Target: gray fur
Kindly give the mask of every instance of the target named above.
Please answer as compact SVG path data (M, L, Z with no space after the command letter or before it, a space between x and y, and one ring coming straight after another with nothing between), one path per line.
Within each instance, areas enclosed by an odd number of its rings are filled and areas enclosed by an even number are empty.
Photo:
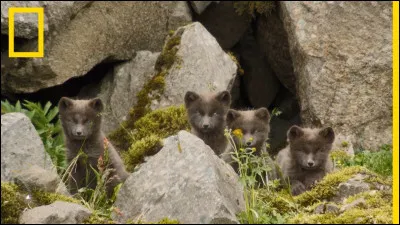
M233 131L237 129L241 130L243 134L243 137L240 141L237 137L233 137L236 147L242 146L248 148L256 148L255 155L259 156L263 153L266 153L266 141L267 141L270 129L269 123L270 121L270 114L266 108L263 107L258 109L254 110L241 111L230 109L227 114L227 119L226 119L228 128ZM231 146L228 146L225 151L221 158L232 166L237 173L238 171L238 166L236 162L234 162L230 155L234 150Z
M81 188L86 186L93 189L96 187L96 177L90 166L97 170L98 160L104 151L104 141L106 137L101 129L102 119L101 113L105 107L99 98L88 100L73 100L64 96L59 102L59 114L63 129L66 146L66 153L68 165L76 157L81 147L83 152L87 154L87 163L85 163L83 158L78 159L76 166L72 171L72 175L69 180L69 188L71 193L74 194ZM113 146L108 141L108 150L111 168L115 169L111 174L110 182L107 186L108 195L112 193L114 187L118 184L125 181L129 174L125 169L123 162L119 155Z
M225 124L226 124L225 120L226 114L230 106L231 101L231 97L228 91L223 91L216 93L207 93L199 94L189 91L185 95L185 105L187 112L189 122L191 126L191 133L203 140L206 144L210 146L217 155L221 154L225 149L228 143L226 138L224 135Z
M327 128L317 129L301 128L297 126L292 126L287 133L289 145L278 153L276 161L282 171L284 177L290 180L292 194L297 195L309 190L314 184L322 179L327 173L331 172L333 166L329 156L335 136L333 129L329 127Z

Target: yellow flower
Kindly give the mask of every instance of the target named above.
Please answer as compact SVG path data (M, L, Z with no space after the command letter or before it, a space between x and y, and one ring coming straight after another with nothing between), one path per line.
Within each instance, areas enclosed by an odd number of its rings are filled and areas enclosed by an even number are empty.
M254 153L256 150L257 149L253 147L252 149L251 147L252 152Z
M251 143L253 141L253 137L250 137L249 140Z
M239 138L242 138L243 134L241 129L236 129L232 132L234 133L232 134Z

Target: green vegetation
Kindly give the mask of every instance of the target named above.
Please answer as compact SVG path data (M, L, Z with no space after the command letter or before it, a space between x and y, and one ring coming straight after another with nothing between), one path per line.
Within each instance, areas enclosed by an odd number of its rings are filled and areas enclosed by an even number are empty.
M355 152L354 156L352 157L342 150L336 150L332 151L331 156L335 163L336 167L340 168L352 166L363 166L367 168L372 171L385 176L392 176L393 161L393 157L392 146L387 144L380 147L379 151L370 151L361 149Z
M172 34L171 34L156 62L155 68L157 72L153 78L148 81L137 95L137 103L131 110L129 114L128 120L121 124L120 128L116 129L109 137L112 142L120 149L126 151L134 144L132 136L136 129L135 125L138 120L147 114L151 112L150 104L154 100L159 100L164 91L165 85L165 78L168 74L172 66L175 62L179 62L182 60L177 56L178 46L179 46L183 29L179 29Z
M186 111L183 105L180 106L173 106L163 109L156 110L139 119L139 120L134 123L135 131L131 136L130 143L133 143L126 153L125 151L122 155L128 170L132 172L136 165L142 163L145 156L150 156L156 154L162 147L162 139L175 134L181 130L187 130L191 129L187 120Z
M36 129L42 140L46 151L51 158L54 165L56 166L58 174L62 174L65 170L67 164L65 154L65 148L63 136L61 123L58 117L58 107L52 107L52 104L48 101L44 107L39 103L36 103L25 100L22 106L18 100L14 107L7 100L1 102L1 113L4 114L4 113L19 112L23 113L29 118Z

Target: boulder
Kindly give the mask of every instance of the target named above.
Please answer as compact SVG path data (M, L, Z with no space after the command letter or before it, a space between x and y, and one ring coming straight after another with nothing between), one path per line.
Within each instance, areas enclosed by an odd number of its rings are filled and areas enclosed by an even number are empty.
M86 219L92 214L90 210L79 204L60 201L57 201L49 205L46 205L33 208L34 209L29 209L23 212L20 217L19 222L21 224L77 224L81 223Z
M238 42L249 26L251 22L251 16L248 14L239 15L234 7L234 1L222 1L217 4L210 4L205 11L202 12L200 16L195 16L196 20L200 22L216 39L223 49L230 49Z
M29 118L22 113L6 113L1 116L1 181L12 181L20 174L32 169L32 166L39 167L49 172L53 177L58 175L50 157L45 151L43 143L36 130Z
M114 67L113 71L107 74L99 84L92 84L82 89L78 96L81 98L90 98L97 97L101 98L106 106L103 117L103 131L107 134L119 127L120 123L125 120L132 106L137 103L137 94L142 88L146 82L154 76L154 66L159 55L159 53L153 53L149 51L138 51L133 59L127 62L121 64Z
M196 136L185 131L180 131L177 135L164 139L164 147L155 155L148 158L126 181L122 186L119 192L114 206L118 208L121 214L113 213L112 218L117 221L124 223L129 219L135 220L140 219L149 222L156 222L166 217L177 220L181 223L196 223L200 224L221 223L238 223L235 215L244 209L243 188L234 170L214 153L211 148Z
M71 19L63 29L49 29L48 35L45 36L45 43L44 50L46 55L42 58L11 58L11 63L3 64L9 68L2 69L2 80L5 79L2 88L11 93L30 93L45 88L59 85L72 78L84 75L96 65L104 61L121 60L127 60L133 57L135 51L145 50L154 51L160 51L164 42L165 37L169 31L191 22L190 12L186 2L165 2L161 1L145 2L132 2L126 1L114 2L94 1L83 10ZM37 40L33 39L21 47L21 51L31 51L37 47Z
M59 193L65 195L70 195L65 184L61 180L57 174L51 171L46 170L42 168L37 165L32 165L29 169L21 171L20 173L16 174L15 179L14 177L14 182L24 189L29 192L35 190L40 190L51 193Z
M377 150L382 144L392 144L392 2L280 2L283 23L288 36L291 56L297 81L297 89L300 102L302 122L306 125L320 126L327 125L333 126L335 132L351 138L355 148L361 147L365 149Z
M201 23L197 22L180 28L167 40L163 51L157 61L156 69L165 71L159 74L164 74L165 85L159 98L153 99L151 106L152 110L173 105L178 105L183 104L184 97L187 91L201 92L210 91L219 91L226 90L231 91L236 77L237 66L229 55L223 51L216 40L204 27ZM174 56L174 50L176 51Z
M76 15L80 10L89 4L91 4L91 1L65 1L61 2L47 1L1 1L1 34L8 35L9 24L9 20L8 9L11 7L21 7L25 8L38 7L44 8L44 32L46 33L50 30L56 30L70 21L70 19ZM32 39L38 37L38 14L26 13L18 13L14 15L14 37L18 37L28 39Z
M289 90L292 94L296 95L296 79L293 68L293 64L289 49L288 36L287 32L284 28L283 22L280 17L279 4L277 4L277 9L273 10L268 16L260 15L256 23L257 28L256 37L259 48L265 59L272 69L282 85Z

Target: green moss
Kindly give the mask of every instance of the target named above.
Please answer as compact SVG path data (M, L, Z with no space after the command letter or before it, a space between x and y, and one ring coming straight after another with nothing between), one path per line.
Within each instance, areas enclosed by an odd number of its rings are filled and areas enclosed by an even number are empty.
M105 216L103 216L93 213L89 218L84 221L83 220L83 224L117 224L116 222Z
M334 173L328 174L312 189L298 196L294 197L295 201L301 205L305 206L306 205L310 205L320 200L328 199L336 194L339 184L346 181L356 174L359 173L369 173L364 167L355 166L353 167L348 167Z
M376 191L365 192L352 196L345 200L345 204L350 203L360 198L364 198L366 200L366 204L362 207L356 207L349 209L338 215L333 213L319 214L315 214L304 212L297 215L288 222L291 223L302 223L300 224L309 223L336 224L344 224L355 223L360 224L371 223L388 224L392 223L392 197L391 192Z
M131 135L133 143L126 153L123 153L123 158L129 171L132 171L136 165L142 163L145 156L150 156L155 154L162 148L162 139L175 134L181 130L189 130L190 126L188 122L185 109L183 105L179 106L173 106L166 108L153 111L141 118L134 124L135 132Z
M172 220L168 218L164 218L162 219L158 222L156 223L159 224L179 224L181 223L177 220Z
M341 144L341 146L345 148L349 146L349 143L347 141L343 141Z
M144 160L145 156L152 155L156 153L162 148L161 139L159 136L153 134L149 136L139 140L133 143L126 153L123 153L123 159L127 168L128 171L133 171L136 165L141 164Z
M128 118L121 126L109 135L110 140L120 149L125 151L129 149L136 138L132 138L131 134L135 129L136 122L151 111L150 105L153 100L159 100L165 88L165 78L168 74L170 69L175 62L181 60L176 54L178 50L177 46L180 44L181 36L183 32L183 29L178 29L169 39L164 46L163 50L157 59L155 67L157 71L156 75L145 84L142 89L137 94L137 103L130 111Z
M280 213L285 214L283 213L297 212L297 210L298 206L297 206L289 192L285 189L278 192L268 190L264 188L257 190L257 191L261 200L266 204L268 204L271 209L277 209Z
M20 193L20 191L17 185L10 183L5 183L1 182L1 223L4 224L17 224L18 222L19 217L22 211L26 208L28 208L28 204L26 203L24 199L25 199L26 195Z
M249 15L253 17L254 18L256 13L267 16L275 9L275 4L274 2L262 1L238 1L234 3L234 7L237 13L242 16L243 15Z
M6 182L1 182L1 223L17 223L20 215L24 209L29 208L52 204L56 201L63 201L75 203L80 204L79 200L63 195L54 193L50 193L38 190L33 190L32 193L29 193L15 184ZM30 200L25 199L29 194Z
M227 52L227 53L233 61L237 66L237 74L242 75L240 76L244 75L244 71L239 62L236 55L232 52L228 51L230 52Z
M79 204L81 204L81 201L77 199L72 198L67 196L55 193L50 193L38 190L36 190L32 192L32 197L37 201L39 205L48 205L53 203L56 201L62 201L74 203Z

